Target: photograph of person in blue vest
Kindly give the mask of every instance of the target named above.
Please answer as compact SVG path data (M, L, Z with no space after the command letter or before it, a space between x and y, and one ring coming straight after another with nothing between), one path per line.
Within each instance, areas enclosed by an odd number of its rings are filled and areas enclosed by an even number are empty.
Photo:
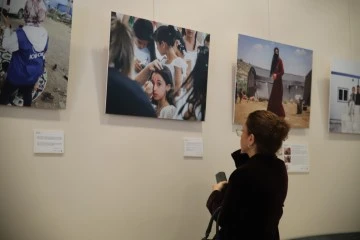
M66 104L69 64L70 38L71 32L72 10L73 0L22 0L20 1L0 1L1 14L0 33L0 104L9 106L30 107L50 109L64 109Z
M314 51L302 48L239 34L238 39L238 48L237 57L234 101L234 123L244 125L247 115L256 110L267 110L288 121L293 128L309 128L311 100L312 62Z
M106 114L127 115L179 120L204 121L206 113L206 97L208 74L210 35L202 32L135 17L112 12L111 17L109 55L107 87L106 108Z

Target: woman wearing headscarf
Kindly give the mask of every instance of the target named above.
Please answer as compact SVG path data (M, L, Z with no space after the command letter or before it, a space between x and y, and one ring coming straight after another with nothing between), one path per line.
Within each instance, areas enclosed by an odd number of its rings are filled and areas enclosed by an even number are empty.
M276 48L274 48L274 53L271 66L270 74L270 78L274 81L269 100L267 110L270 111L283 118L285 117L285 112L282 103L283 94L283 90L282 77L284 73L284 69L282 60L279 56L279 50L276 46Z
M2 17L6 27L4 33L2 47L13 54L8 68L6 81L0 95L0 104L8 104L11 96L18 89L23 96L24 106L31 106L32 98L32 91L37 80L44 73L45 55L48 45L48 33L45 28L40 25L46 19L46 6L42 0L27 0L24 9L24 17L25 25L12 32L7 19L2 14Z

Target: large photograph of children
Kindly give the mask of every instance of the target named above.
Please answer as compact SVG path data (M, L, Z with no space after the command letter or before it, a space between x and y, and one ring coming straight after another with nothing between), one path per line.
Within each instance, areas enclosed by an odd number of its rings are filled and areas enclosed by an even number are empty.
M210 35L202 32L186 28L158 22L114 12L111 12L108 71L106 105L106 114L126 115L181 120L204 121L206 113L206 93L207 89Z
M329 118L329 132L345 133L360 134L360 62L356 62L336 60L332 67L330 82Z
M287 120L293 128L308 128L309 124L311 103L312 60L313 51L280 43L243 35L238 35L238 42L237 65L235 84L234 105L234 123L244 125L247 115L256 110L268 110Z
M15 0L10 1L0 0L1 15L0 30L0 104L10 106L42 108L47 109L64 109L66 104L69 64L70 38L71 34L72 12L73 0Z

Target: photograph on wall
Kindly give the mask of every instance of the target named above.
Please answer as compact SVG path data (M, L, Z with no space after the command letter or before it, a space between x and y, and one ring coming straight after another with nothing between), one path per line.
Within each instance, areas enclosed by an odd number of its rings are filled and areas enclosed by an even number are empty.
M1 15L0 30L0 104L9 106L28 107L48 109L62 109L66 108L66 104L69 64L70 41L71 33L73 0L15 0L10 1L0 0Z
M339 60L334 60L331 70L329 102L329 131L332 132L343 133L360 134L360 62Z
M238 40L237 64L235 77L234 106L234 123L244 125L248 114L256 110L268 110L284 118L290 123L291 127L298 128L309 128L311 100L312 62L313 54L312 50L302 48L239 34Z
M204 121L206 113L206 98L210 41L210 35L196 30L132 16L111 11L109 31L109 51L106 101L106 114L126 115L157 118L179 120Z

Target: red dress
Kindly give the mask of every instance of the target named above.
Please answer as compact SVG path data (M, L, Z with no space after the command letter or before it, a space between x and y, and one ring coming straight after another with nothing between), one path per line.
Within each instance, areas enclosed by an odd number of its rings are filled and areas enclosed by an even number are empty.
M283 92L282 75L284 74L284 70L282 60L278 57L278 62L276 66L273 74L276 74L276 77L274 81L270 96L268 103L267 110L272 112L279 116L280 117L285 117L285 112L282 104Z

